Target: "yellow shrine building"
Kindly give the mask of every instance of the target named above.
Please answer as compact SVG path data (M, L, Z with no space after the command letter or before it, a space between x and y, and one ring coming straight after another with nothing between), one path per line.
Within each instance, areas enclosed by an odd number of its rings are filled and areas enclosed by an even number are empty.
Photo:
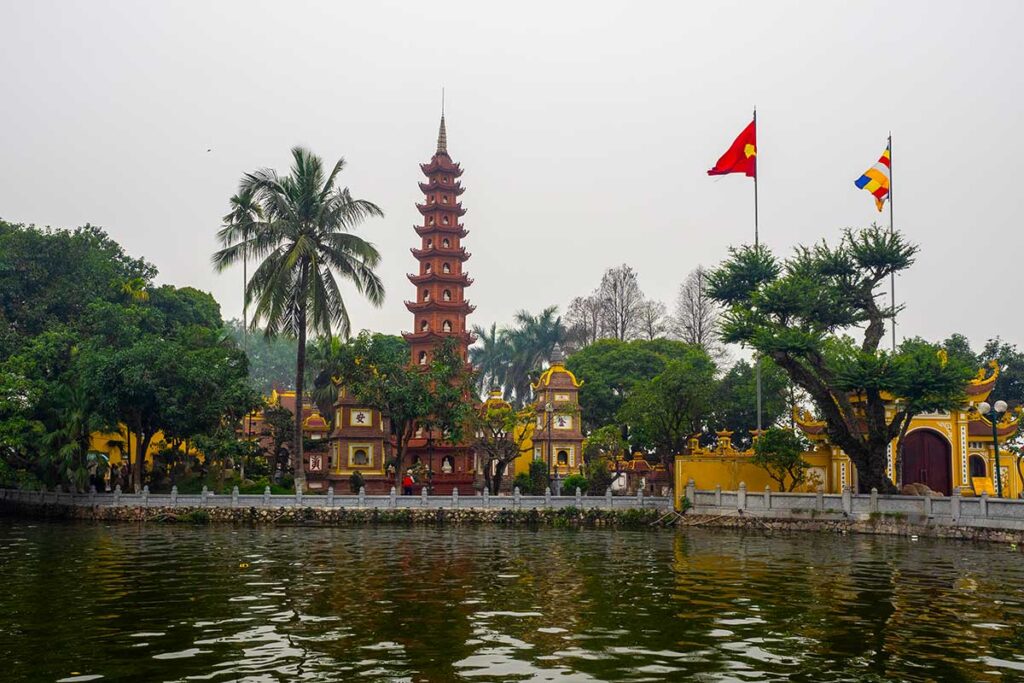
M978 412L978 405L987 401L999 375L999 367L993 366L988 370L982 369L966 388L968 402L960 410L921 414L913 418L905 438L902 466L903 484L924 484L937 493L949 496L955 488L963 495L996 494L995 453L992 421ZM736 490L742 481L749 490L778 489L765 470L752 463L753 450L738 451L732 446L732 432L718 432L718 442L711 448L702 448L696 438L692 440L687 454L677 456L675 464L675 487L677 492L684 490L688 481L693 479L698 489ZM824 422L817 420L807 411L797 410L793 420L812 443L813 449L804 454L804 459L810 466L806 479L794 490L814 491L820 486L828 493L839 493L847 485L857 491L857 473L852 463L841 449L829 443ZM1024 483L1016 466L1016 454L1005 446L1017 434L1021 413L1019 408L1005 413L996 423L1003 497L1018 498L1024 491ZM888 447L888 476L895 482L895 456L897 443L894 439ZM886 418L891 418L897 401L891 399Z

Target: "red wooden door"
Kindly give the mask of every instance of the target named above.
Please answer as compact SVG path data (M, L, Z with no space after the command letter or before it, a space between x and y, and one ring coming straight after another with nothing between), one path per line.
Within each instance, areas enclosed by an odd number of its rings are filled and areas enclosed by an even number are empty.
M904 484L921 483L935 491L949 496L952 490L951 475L951 453L949 443L937 433L929 430L917 430L907 435L904 448L902 480Z

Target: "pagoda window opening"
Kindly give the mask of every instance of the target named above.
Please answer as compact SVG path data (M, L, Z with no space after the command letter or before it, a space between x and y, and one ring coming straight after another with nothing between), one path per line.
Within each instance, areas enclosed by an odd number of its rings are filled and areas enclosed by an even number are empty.
M568 465L568 460L569 460L567 451L563 449L557 452L557 461L558 465Z
M421 322L421 331L425 331L424 332L429 330L429 323L426 319Z
M452 325L451 321L447 320L445 320L442 325L442 330L445 332L451 332L452 330Z
M443 301L448 302L452 301L452 295L450 290L446 289L445 289L442 296L443 300Z
M448 216L444 216L442 219L442 223L446 225L450 223L449 222Z
M430 294L429 290L424 290L423 293L423 301L427 303L430 299Z
M364 466L369 464L369 459L368 454L366 450L362 448L359 448L354 451L353 457L353 461L355 465Z
M443 263L442 268L442 272L446 274L450 274L451 272L451 267L449 263Z
M985 461L983 457L979 455L971 455L969 459L970 473L970 477L986 477L986 470L987 470Z
M442 247L445 248L449 248L450 246L450 240L446 238L445 237L442 241Z
M418 360L419 365L424 366L427 364L427 351L420 351L419 355Z
M448 203L448 200L446 195L441 195L441 203L446 204Z
M428 238L426 241L426 249L428 249L432 248L433 244L432 239ZM428 220L432 222L432 217Z
M429 274L432 270L432 266L429 262L424 265L424 272Z
M435 217L431 216L427 218L427 225L433 225L434 223L434 218Z

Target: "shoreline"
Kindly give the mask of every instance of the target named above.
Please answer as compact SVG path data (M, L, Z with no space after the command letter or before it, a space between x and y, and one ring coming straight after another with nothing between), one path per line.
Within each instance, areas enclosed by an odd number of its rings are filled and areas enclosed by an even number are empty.
M0 501L0 516L30 520L60 520L89 522L140 523L201 526L208 525L276 526L324 526L347 527L378 525L480 526L627 529L684 529L689 528L743 530L761 533L816 533L900 536L913 540L928 538L1007 544L1024 547L1024 530L963 525L936 524L913 516L876 515L864 518L828 513L812 518L770 517L735 514L672 514L660 509L581 509L572 507L519 509L486 509L478 507L446 508L381 508L255 507L200 507L84 506L42 502Z

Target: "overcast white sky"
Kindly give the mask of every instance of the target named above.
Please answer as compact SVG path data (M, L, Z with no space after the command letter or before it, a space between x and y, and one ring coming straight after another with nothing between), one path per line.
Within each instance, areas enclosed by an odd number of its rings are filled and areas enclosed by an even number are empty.
M937 339L962 330L977 344L994 335L1024 345L1017 265L1024 250L1021 134L1024 2L621 2L76 2L0 1L0 218L70 228L90 221L160 268L160 281L212 291L228 317L241 315L241 271L215 275L208 263L219 221L243 171L269 166L285 172L293 144L307 145L326 159L347 158L343 183L387 212L361 231L381 249L388 300L380 310L349 296L354 326L397 333L412 326L402 302L415 294L403 275L413 270L419 168L434 152L442 84L446 88L449 150L464 172L470 300L478 306L471 323L506 322L519 307L534 311L591 291L606 267L626 262L638 270L644 292L669 304L689 269L720 262L729 246L752 240L752 181L737 175L712 180L705 173L758 108L761 236L780 251L880 219L869 196L852 182L878 158L892 129L896 226L923 246L918 263L896 286L906 306L900 333Z

